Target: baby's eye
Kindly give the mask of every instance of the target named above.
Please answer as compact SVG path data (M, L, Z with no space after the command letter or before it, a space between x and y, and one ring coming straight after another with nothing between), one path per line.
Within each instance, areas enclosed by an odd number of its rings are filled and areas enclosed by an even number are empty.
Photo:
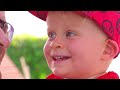
M49 31L48 36L50 39L54 39L56 37L56 33L54 32L50 32Z
M76 35L76 33L71 31L68 31L66 34L67 37L71 37Z

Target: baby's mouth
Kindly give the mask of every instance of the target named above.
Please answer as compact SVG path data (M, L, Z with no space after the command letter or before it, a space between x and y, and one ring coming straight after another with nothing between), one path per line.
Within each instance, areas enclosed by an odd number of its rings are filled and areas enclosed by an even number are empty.
M70 56L54 56L52 57L54 61L58 61L67 60L71 58Z
M6 49L0 42L0 65L1 63L1 62L4 56Z
M0 43L0 46L2 46L4 45Z

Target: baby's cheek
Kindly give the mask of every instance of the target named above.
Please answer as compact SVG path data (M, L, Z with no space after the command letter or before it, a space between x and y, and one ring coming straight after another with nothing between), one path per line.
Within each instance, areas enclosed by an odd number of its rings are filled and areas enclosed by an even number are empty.
M80 51L81 53L81 48L84 48L80 46L82 45L80 45L76 43L72 43L74 42L70 43L67 47L70 53L75 54L79 53Z
M4 33L5 32L0 31L0 44L4 46L5 48L9 47L10 41L9 40Z
M48 45L45 45L44 48L44 54L49 67L51 67L51 63L50 54L50 49Z
M43 52L44 50L44 54L46 58L48 57L50 52L50 48L48 44L47 43L44 47Z

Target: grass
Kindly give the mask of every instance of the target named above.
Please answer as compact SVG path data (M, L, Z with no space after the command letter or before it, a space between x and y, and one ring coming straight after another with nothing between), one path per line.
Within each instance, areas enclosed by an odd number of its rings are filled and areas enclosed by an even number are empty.
M7 53L10 57L21 72L24 75L21 65L20 58L22 57L24 58L26 63L30 70L30 78L33 79L42 79L46 78L47 75L51 73L51 71L49 69L44 56L43 51L43 47L47 38L46 37L40 38L35 37L28 35L20 35L18 36L14 36L14 37L9 48L8 47Z

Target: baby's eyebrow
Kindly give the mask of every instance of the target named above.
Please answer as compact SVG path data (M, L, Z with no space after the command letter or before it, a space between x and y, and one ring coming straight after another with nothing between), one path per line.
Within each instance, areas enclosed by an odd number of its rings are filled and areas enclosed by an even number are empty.
M53 31L54 29L47 27L47 31Z

